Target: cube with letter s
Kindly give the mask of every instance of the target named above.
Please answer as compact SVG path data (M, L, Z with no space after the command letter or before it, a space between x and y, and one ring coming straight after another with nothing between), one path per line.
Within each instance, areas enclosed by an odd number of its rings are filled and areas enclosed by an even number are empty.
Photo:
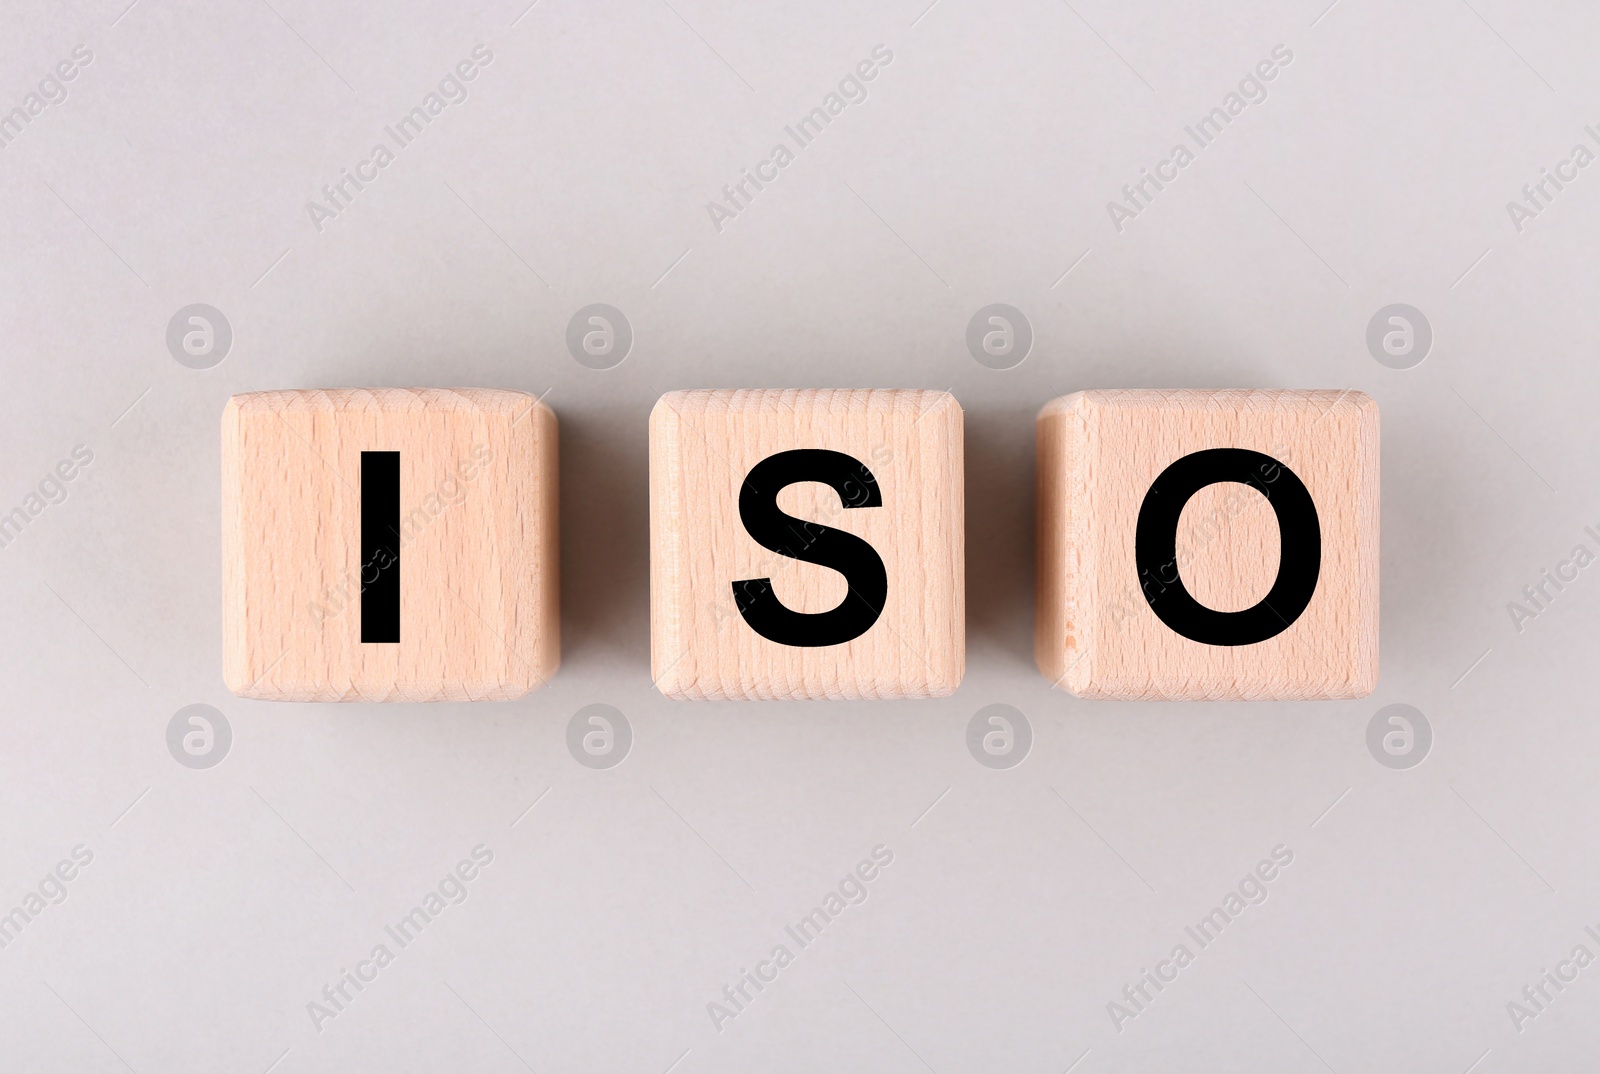
M705 390L669 392L657 402L650 419L652 677L661 691L674 699L884 699L944 696L955 690L964 672L963 415L948 392L911 390Z

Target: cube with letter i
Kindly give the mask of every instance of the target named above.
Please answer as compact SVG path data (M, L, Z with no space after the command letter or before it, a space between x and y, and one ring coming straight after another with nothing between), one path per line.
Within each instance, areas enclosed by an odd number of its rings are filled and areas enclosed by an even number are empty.
M243 697L295 701L401 701L500 700L519 697L551 677L558 663L556 420L534 396L507 389L383 389L260 391L232 397L223 414L224 678L230 690Z
M650 418L652 676L663 693L678 699L883 699L945 696L957 688L964 671L963 411L948 392L904 390L726 390L670 392L659 400Z
M1111 390L1078 392L1047 404L1037 419L1038 553L1035 656L1046 677L1083 697L1119 699L1310 699L1363 697L1374 689L1378 671L1379 420L1377 403L1360 392L1265 390Z

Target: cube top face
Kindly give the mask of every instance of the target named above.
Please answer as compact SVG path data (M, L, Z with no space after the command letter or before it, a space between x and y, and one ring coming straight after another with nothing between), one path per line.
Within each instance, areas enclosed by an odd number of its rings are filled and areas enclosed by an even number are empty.
M502 389L384 389L257 392L231 398L222 419L224 598L224 676L230 690L243 697L294 701L402 701L503 700L521 696L553 675L558 662L556 421L552 412L530 394Z
M1277 700L1363 697L1375 689L1378 666L1379 420L1376 402L1354 391L1126 391L1079 392L1048 403L1038 418L1039 541L1036 660L1044 675L1082 697L1111 699Z
M964 674L964 531L962 410L948 392L901 390L731 390L671 392L660 399L650 418L652 674L660 691L675 699L881 699L932 697L951 694Z

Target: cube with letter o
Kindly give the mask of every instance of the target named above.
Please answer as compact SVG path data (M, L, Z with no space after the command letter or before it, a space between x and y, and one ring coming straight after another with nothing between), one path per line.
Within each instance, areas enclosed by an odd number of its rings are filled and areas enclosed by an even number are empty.
M1375 401L1356 391L1222 390L1111 390L1078 392L1047 404L1037 420L1038 542L1035 662L1048 678L1084 697L1117 699L1306 699L1363 697L1375 689L1378 667L1379 417Z

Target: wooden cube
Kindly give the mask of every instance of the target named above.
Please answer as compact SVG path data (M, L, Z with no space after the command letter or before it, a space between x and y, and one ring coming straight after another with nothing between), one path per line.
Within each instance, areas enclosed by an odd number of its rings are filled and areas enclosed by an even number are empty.
M222 420L224 676L229 689L240 696L286 701L406 701L501 700L519 697L551 677L559 661L557 550L557 432L554 414L530 394L502 389L383 389L272 391L233 396Z
M1083 697L1118 699L1311 699L1363 697L1375 688L1378 668L1379 416L1375 401L1355 391L1083 391L1052 401L1039 414L1036 663L1049 679Z
M650 417L652 674L660 691L675 699L889 699L945 696L955 690L964 673L963 411L948 392L903 390L727 390L671 392L660 399Z

